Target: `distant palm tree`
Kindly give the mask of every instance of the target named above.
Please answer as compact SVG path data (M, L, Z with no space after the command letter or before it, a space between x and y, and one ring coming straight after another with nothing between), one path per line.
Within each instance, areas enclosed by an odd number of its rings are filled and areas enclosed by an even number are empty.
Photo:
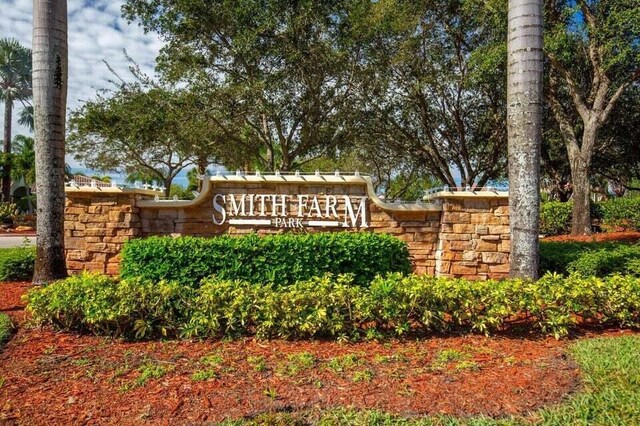
M20 111L19 116L18 123L21 125L27 127L32 133L34 130L34 121L33 114L34 110L32 105L27 105Z
M64 248L65 166L65 152L66 108L68 77L67 0L33 0L33 90L35 137L36 191L38 203L37 216L37 251L33 283L40 284L63 278L67 275Z
M2 201L9 201L11 182L11 165L10 156L11 150L13 105L15 100L21 102L24 107L29 107L28 102L32 95L31 76L32 63L31 58L31 50L20 45L16 39L4 38L0 40L0 95L5 107L4 116L4 142L3 146L4 158L2 181ZM21 125L23 116L21 114Z
M26 188L26 210L30 212L33 210L31 188L35 181L35 162L34 139L23 135L18 135L13 138L12 146L14 154L12 156L12 178L14 182L23 180Z
M35 162L34 139L23 135L18 135L14 137L12 145L13 151L13 160L12 177L14 181L23 179L26 185L31 187L35 182Z
M510 274L515 277L535 279L538 273L540 182L540 150L542 134L543 40L543 0L508 0L508 69L507 94L508 160L511 243Z

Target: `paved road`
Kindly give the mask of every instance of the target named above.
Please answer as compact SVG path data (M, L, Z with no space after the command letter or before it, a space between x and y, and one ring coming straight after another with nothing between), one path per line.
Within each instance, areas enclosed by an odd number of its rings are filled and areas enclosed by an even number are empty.
M36 240L36 237L13 236L0 236L0 248L7 248L18 247L24 244L25 238L29 241L29 244L34 245Z

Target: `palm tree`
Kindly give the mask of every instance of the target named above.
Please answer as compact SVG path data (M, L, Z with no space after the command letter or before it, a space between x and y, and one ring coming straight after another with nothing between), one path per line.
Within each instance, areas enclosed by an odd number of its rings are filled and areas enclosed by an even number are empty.
M19 115L18 124L27 127L32 133L34 130L33 105L27 105L20 111Z
M33 0L33 89L35 136L36 188L38 202L37 211L37 254L33 280L36 285L65 277L67 275L64 250L65 162L65 121L68 75L67 4L66 0Z
M24 107L28 107L27 101L32 97L31 82L31 50L20 45L16 39L2 38L0 42L0 94L5 107L4 116L4 161L2 179L2 201L9 201L10 197L11 177L11 163L10 159L12 132L12 117L14 100L22 103Z
M515 277L535 279L538 274L538 252L540 187L540 152L542 129L543 47L543 0L509 0L508 25L508 79L507 83L508 167L510 190L510 216L511 240L510 274Z
M31 187L35 182L35 162L34 139L23 135L16 135L13 140L13 152L14 150L13 160L12 177L14 181L23 179L26 185Z
M33 210L31 187L35 182L35 159L34 142L33 138L22 135L16 135L12 142L14 154L12 156L12 178L14 182L22 180L26 188L26 195L25 199L27 211L32 212Z

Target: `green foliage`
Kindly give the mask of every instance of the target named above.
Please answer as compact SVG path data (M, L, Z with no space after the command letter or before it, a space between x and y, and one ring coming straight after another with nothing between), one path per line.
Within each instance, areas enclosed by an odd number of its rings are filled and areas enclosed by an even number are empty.
M572 202L548 201L541 203L540 216L540 232L548 236L567 234L571 232L572 210ZM608 202L602 203L592 203L590 207L590 215L593 220L602 220L603 224L606 220L603 216L603 205Z
M633 245L615 242L589 242L585 243L573 242L569 243L563 242L540 242L540 269L542 273L549 272L564 274L571 273L577 273L583 276L594 276L601 277L617 273L640 276L640 245Z
M24 247L4 249L0 249L0 281L30 281L33 276L36 254L34 247Z
M409 272L411 268L406 243L385 234L361 233L319 233L315 234L280 234L261 237L254 234L244 237L221 236L213 238L179 237L152 237L145 239L135 239L126 243L122 251L121 276L126 277L138 276L154 281L165 279L195 286L204 278L212 275L233 280L237 279L263 284L287 285L299 280L305 280L328 272L336 274L349 273L355 274L355 284L366 285L377 275L389 272Z
M174 199L172 198L176 197L181 200L190 200L196 198L191 189L185 188L178 184L172 184L170 188L169 198Z
M13 106L16 100L23 106L23 110L28 110L30 101L32 96L31 73L32 69L31 50L21 45L16 39L10 38L0 38L0 101ZM21 115L20 124L28 126L30 123L22 121L22 110L19 115ZM5 126L9 125L5 120ZM11 117L9 117L9 124L11 121Z
M13 329L13 325L11 320L5 313L0 313L0 347L9 337Z
M136 386L144 386L147 382L151 380L160 378L166 374L167 370L160 365L153 363L147 363L138 369L139 376L136 378L135 383Z
M61 281L30 290L25 297L29 304L27 308L36 322L44 324L51 324L62 329L74 330L139 339L160 336L175 335L179 324L184 321L188 312L188 303L193 300L193 293L190 288L176 283L162 281L154 283L141 279L130 279L118 281L111 278L94 274L84 273Z
M159 182L166 186L167 195L176 175L187 166L193 157L206 158L215 154L214 131L197 101L189 90L155 82L147 76L142 74L136 64L130 67L134 78L132 82L124 82L118 78L115 90L99 92L95 99L87 101L77 109L71 112L69 120L68 150L79 161L95 170L119 170L147 181Z
M596 276L600 277L618 273L628 275L640 276L640 245L619 245L614 248L602 248L595 250L589 250L567 265L567 271L571 273L577 273L586 276Z
M567 202L553 201L545 202L540 205L540 233L547 235L557 235L569 233L571 228L571 220L572 204Z
M490 333L511 328L513 319L524 319L531 329L557 338L565 336L583 320L604 326L640 328L640 278L616 275L604 278L553 275L549 273L537 282L516 280L490 281L483 282L410 275L393 274L375 279L369 287L355 287L350 276L327 276L280 287L209 278L197 289L165 282L155 284L140 280L115 280L97 275L86 274L31 290L26 297L29 311L38 324L51 324L61 329L82 330L137 339L161 335L179 335L189 338L218 338L224 336L256 335L261 338L356 338L369 335L369 330L377 330L376 337L391 330L399 336L411 332L449 332L454 331ZM312 361L297 358L288 360L297 368Z
M600 203L600 207L602 214L602 218L603 226L608 228L621 227L631 230L640 231L640 197L621 197L611 199Z
M12 160L12 170L11 168L12 179L17 180L24 178L25 183L32 186L35 182L35 160L34 139L23 135L16 135L13 140L13 144L12 151L14 152Z
M18 210L17 206L15 204L11 203L2 202L1 204L0 202L0 222L4 222L11 219L19 213Z
M129 0L123 6L123 13L127 18L141 23L144 28L163 34L167 43L158 59L158 69L167 80L189 82L192 89L199 94L202 107L196 117L213 111L217 115L204 123L215 123L225 151L216 156L228 166L251 164L263 170L294 170L301 161L328 152L344 142L355 130L344 117L352 102L355 65L341 36L349 1L309 1L291 2L255 0L240 1L204 0L155 1ZM202 138L206 142L214 131ZM187 117L187 125L194 119Z

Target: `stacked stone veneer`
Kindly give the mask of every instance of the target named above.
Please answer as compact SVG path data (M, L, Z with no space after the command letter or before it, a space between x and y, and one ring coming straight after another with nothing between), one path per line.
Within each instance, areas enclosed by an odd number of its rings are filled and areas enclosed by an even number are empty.
M266 177L249 181L245 178L227 177L213 177L205 183L202 193L194 201L155 201L153 191L110 188L68 188L65 215L65 240L67 267L71 274L87 269L117 275L120 260L119 253L124 242L132 238L154 235L190 235L207 237L223 234L239 235L254 232L261 234L284 232L366 232L388 233L407 242L415 272L420 273L480 279L505 277L508 273L509 257L509 235L508 202L505 194L492 192L464 193L443 192L433 195L425 203L402 205L384 203L376 197L367 178L353 176L346 178L324 177L320 178ZM286 229L267 226L235 226L214 224L212 216L217 215L213 208L213 195L218 194L299 194L349 196L354 202L367 195L367 228L320 228ZM292 202L287 209L295 216L297 206Z

